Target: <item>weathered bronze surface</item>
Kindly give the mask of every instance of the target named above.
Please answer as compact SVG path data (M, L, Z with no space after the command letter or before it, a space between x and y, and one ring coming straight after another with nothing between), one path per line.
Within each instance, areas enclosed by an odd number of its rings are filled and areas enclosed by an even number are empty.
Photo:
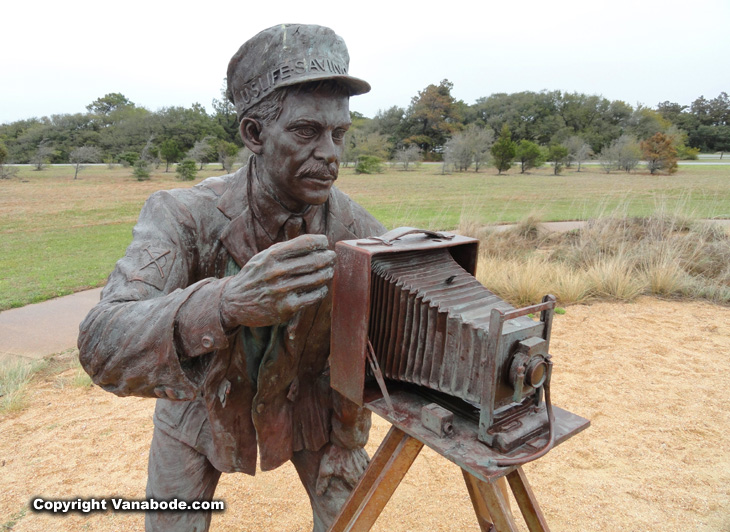
M547 296L543 303L522 309L515 309L481 285L473 276L476 262L477 240L465 237L433 233L419 234L407 227L373 239L337 243L338 261L335 274L332 349L332 386L357 404L364 404L368 378L367 366L358 359L353 372L353 358L363 357L369 344L387 385L379 387L389 402L388 388L395 389L404 383L409 390L416 390L450 410L459 411L479 424L478 439L503 455L503 465L511 465L515 459L506 455L542 437L548 438L537 453L534 449L518 458L525 460L538 458L552 446L554 432L549 394L550 375L552 366L548 350L554 298ZM422 423L433 432L445 436L438 419L421 414ZM542 315L539 321L527 317L531 313Z
M292 460L311 500L316 531L325 531L367 465L366 444L371 414L330 390L327 368L332 300L329 291L337 241L383 234L383 226L335 187L345 134L350 124L349 96L369 91L369 84L348 75L349 61L344 41L328 28L304 25L280 25L263 31L243 45L229 63L229 93L238 111L242 140L253 153L248 165L234 174L208 179L191 189L157 192L147 200L135 228L133 242L110 276L99 303L81 325L79 338L80 362L98 385L116 394L157 397L147 491L148 498L192 500L212 499L220 472L255 473L257 458L263 471ZM208 530L210 512L151 512L146 515L146 530Z
M553 447L588 427L590 421L551 405L550 393L552 366L549 346L555 298L547 295L540 304L515 309L475 281L477 240L460 236L401 227L376 238L338 242L334 284L334 304L331 358L332 386L350 400L369 409L393 424L367 471L334 522L332 531L367 531L373 525L424 444L461 468L481 531L518 532L506 495L506 478L530 531L548 532L549 528L520 466L545 454Z
M518 532L510 507L505 478L509 483L520 510L531 532L549 532L548 527L534 495L520 466L501 467L494 460L501 455L477 440L477 424L459 415L454 416L453 433L446 438L436 434L418 422L417 413L427 407L426 400L417 394L399 390L394 393L395 412L385 405L383 399L366 395L367 407L389 421L392 425L363 477L333 524L332 532L366 532L373 525L424 445L428 446L461 468L480 529L484 532ZM587 420L556 407L555 416L555 444L559 444L586 428L590 424Z

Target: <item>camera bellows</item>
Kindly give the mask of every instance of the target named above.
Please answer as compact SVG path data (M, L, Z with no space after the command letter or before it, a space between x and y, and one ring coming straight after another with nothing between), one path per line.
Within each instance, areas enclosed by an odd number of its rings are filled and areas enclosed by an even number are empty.
M416 384L454 396L478 405L483 393L480 375L480 363L486 352L490 313L493 308L508 310L513 308L483 286L454 260L447 249L390 254L374 257L372 263L370 322L368 334L384 376L389 379Z

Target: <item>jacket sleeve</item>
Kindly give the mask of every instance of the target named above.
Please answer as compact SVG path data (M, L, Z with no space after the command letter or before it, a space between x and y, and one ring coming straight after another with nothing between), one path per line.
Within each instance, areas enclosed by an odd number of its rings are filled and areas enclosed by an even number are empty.
M221 290L225 281L214 279L196 280L194 274L197 262L196 223L188 209L169 192L158 192L150 197L143 208L133 232L133 241L109 278L98 303L81 324L78 342L80 360L84 368L99 386L120 396L132 395L190 400L199 395L206 367L214 351L226 347L228 342L220 322L219 306Z

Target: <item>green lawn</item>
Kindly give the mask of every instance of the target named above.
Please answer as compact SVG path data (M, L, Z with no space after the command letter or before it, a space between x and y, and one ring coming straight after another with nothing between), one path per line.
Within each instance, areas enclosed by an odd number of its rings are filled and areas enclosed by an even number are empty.
M593 166L579 173L569 170L556 177L548 167L532 171L529 175L521 175L516 169L499 176L491 169L477 174L473 172L441 175L439 165L425 165L422 171L406 172L394 170L375 176L355 176L346 171L339 186L360 202L388 226L409 225L444 229L456 227L463 217L482 223L514 222L534 213L545 221L589 219L618 211L633 216L646 215L663 208L702 218L722 217L730 219L730 166L680 166L679 172L672 176L652 176L648 174L602 173Z
M548 166L523 176L516 168L501 176L490 168L482 171L441 175L441 165L427 164L414 171L405 172L392 168L379 175L355 175L350 167L341 170L338 186L375 215L389 228L406 225L435 229L454 229L462 219L482 223L514 222L536 213L543 221L586 219L617 212L633 216L648 215L660 208L700 218L730 218L730 166L681 165L678 173L672 176L651 176L643 172L633 174L615 173L608 175L591 166L581 173L569 170L556 177ZM53 167L40 172L24 167L14 179L0 181L0 310L46 299L102 284L131 239L131 230L145 198L156 190L192 185L177 181L173 172L156 171L149 182L134 181L130 169L97 166L85 169L74 182L71 167ZM199 174L199 179L224 172L212 166Z

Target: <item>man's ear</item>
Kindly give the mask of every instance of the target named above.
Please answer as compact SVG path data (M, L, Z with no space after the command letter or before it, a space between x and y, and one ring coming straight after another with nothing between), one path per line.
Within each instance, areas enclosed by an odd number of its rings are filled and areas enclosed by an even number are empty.
M251 118L243 118L240 125L240 132L243 142L248 149L256 155L260 155L262 152L262 147L261 134L262 128L260 122Z

